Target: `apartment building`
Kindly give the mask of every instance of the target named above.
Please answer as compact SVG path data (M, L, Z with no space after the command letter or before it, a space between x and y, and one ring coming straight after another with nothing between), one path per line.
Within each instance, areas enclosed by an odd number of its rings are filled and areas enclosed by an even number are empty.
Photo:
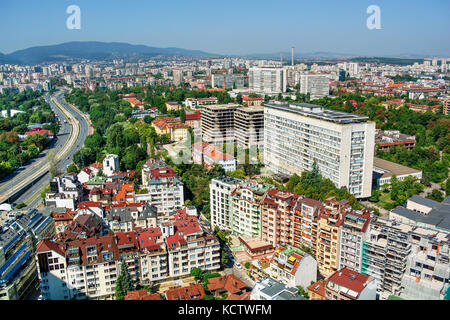
M257 146L259 148L263 148L264 138L264 108L257 106L252 106L250 107L243 107L237 108L235 112L234 125L235 138L238 145L244 147L242 148L247 149L253 146Z
M292 246L287 246L285 247L280 247L276 250L271 259L269 273L270 277L285 284L290 287L296 287L301 286L305 288L313 282L316 282L317 278L317 261L311 256Z
M114 236L109 236L88 238L83 240L76 240L66 244L60 244L46 239L40 242L36 250L36 261L40 283L41 293L45 300L97 299L113 298L115 293L115 285L116 279L120 272L119 251Z
M410 233L411 252L406 261L406 271L401 280L402 292L401 296L407 299L420 300L443 300L449 286L450 272L449 247L450 243L449 233L436 231L419 227L413 227Z
M245 77L244 75L236 74L212 74L211 77L212 84L211 84L213 88L221 88L228 89L239 88L243 88L244 86L245 81Z
M447 97L444 101L443 109L443 113L446 115L449 115L450 113L450 97Z
M294 245L294 239L295 208L298 202L302 197L293 193L279 190L271 187L264 196L261 202L262 206L261 207L262 222L261 231L261 239L266 242L270 243L274 246L285 245Z
M157 208L157 211L159 215L167 216L174 211L181 209L184 203L184 197L183 184L173 169L162 160L160 159L150 159L142 166L142 187L148 190L148 194L143 194L135 195L135 202L148 201Z
M361 273L371 276L378 280L378 290L381 292L386 292L397 295L401 292L401 282L403 275L406 270L406 264L407 258L411 252L410 233L411 227L393 220L390 221L372 217L367 233L367 238L363 242L362 262Z
M327 199L324 203L324 207L319 214L317 222L316 258L319 266L319 271L326 275L330 274L337 270L339 265L339 244L340 230L343 220L342 214L347 205L347 200L337 201L334 199Z
M32 210L27 212L16 212L13 217L3 222L0 228L0 300L21 300L25 299L35 290L38 285L38 281L36 271L36 266L34 262L34 253L37 242L45 238L54 236L55 232L55 224L52 218L44 215L36 210Z
M322 210L323 204L321 201L316 200L307 198L302 198L297 204L294 209L294 246L299 248L303 247L310 248L315 257L317 252L316 248L317 242L317 223L319 214Z
M287 88L287 73L285 69L281 68L259 67L251 67L249 70L249 89L254 92L264 94L276 94L286 92Z
M157 228L138 228L129 232L118 232L113 235L92 237L65 242L53 241L45 239L40 242L37 249L36 262L41 283L41 291L44 298L50 300L93 299L110 299L114 297L116 280L121 268L121 263L127 263L129 273L134 281L142 285L153 285L169 279L176 279L190 275L191 269L197 267L210 272L217 271L220 267L220 245L218 240L211 232L202 229L196 217L190 216L185 213L181 213L172 216L168 222L161 223Z
M305 94L309 94L311 100L319 99L326 96L329 96L330 88L330 79L327 75L319 74L301 74L300 77L300 93Z
M347 268L343 268L336 271L327 279L327 283L325 289L325 295L327 300L376 300L376 296L377 280L371 277L362 274Z
M195 110L196 109L201 109L204 105L217 104L218 100L217 97L211 97L207 98L187 98L185 101L185 105L190 108Z
M151 285L165 280L169 275L169 271L167 250L164 238L161 230L158 226L154 228L148 228L137 231L137 238L139 246L140 276L140 283L143 285Z
M220 268L220 245L218 239L211 233L205 232L200 225L197 218L183 214L177 214L169 218L169 222L161 224L161 230L166 242L168 256L167 260L169 269L169 277L178 277L189 276L192 268L200 268L205 271L213 272Z
M76 206L82 199L83 193L82 195L83 188L81 184L78 180L76 175L62 175L52 179L50 182L50 191L46 193L45 198L45 205L48 207L62 207L69 208L74 210Z
M234 126L235 110L240 106L237 104L226 104L222 105L205 105L202 110L201 120L203 141L220 145L224 143L234 143L235 139L234 134Z
M345 267L358 272L362 272L362 260L363 242L366 238L368 227L371 217L371 211L367 209L361 210L355 210L350 207L348 207L343 215L343 220L340 232L339 251L339 270Z
M222 176L211 180L210 187L210 203L211 223L211 227L214 231L215 226L216 226L223 230L232 230L232 194L234 190L241 181L241 180L226 176Z
M384 130L376 129L375 143L379 150L385 151L389 151L391 147L398 146L402 146L408 149L413 149L416 144L416 140L415 136L408 135L400 133L400 131L396 130L388 130L382 131Z
M266 167L275 173L290 175L294 173L300 174L304 171L310 171L316 162L323 177L331 179L337 187L346 187L356 198L366 198L371 196L374 147L375 123L368 121L368 117L325 109L324 107L310 104L298 103L273 102L265 105L264 112L264 163Z
M129 232L137 228L149 228L157 226L158 216L157 208L155 206L139 203L134 204L128 204L114 205L110 207L105 217L105 221L112 232Z
M265 194L269 188L268 184L259 183L255 181L247 180L238 184L232 193L232 234L240 236L257 237L261 237L261 202Z

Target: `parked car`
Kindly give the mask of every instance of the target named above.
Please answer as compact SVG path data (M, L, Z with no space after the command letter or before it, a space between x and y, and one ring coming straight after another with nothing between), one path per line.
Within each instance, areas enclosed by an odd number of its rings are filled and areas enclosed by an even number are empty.
M242 265L239 263L235 263L236 268L238 269L242 269Z

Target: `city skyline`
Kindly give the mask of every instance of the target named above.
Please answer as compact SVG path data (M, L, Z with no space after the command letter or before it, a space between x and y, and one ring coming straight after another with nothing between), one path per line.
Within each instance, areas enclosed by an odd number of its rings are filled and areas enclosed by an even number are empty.
M56 4L48 1L37 3L20 0L1 4L0 25L10 31L1 41L0 53L7 54L30 47L50 45L74 41L90 41L121 42L159 47L176 47L223 55L240 55L273 54L280 51L289 52L291 47L295 47L296 54L320 52L372 56L414 55L429 56L448 56L450 51L449 35L443 35L443 30L449 30L450 22L444 17L450 6L447 1L433 1L433 6L419 1L408 2L407 6L399 2L393 3L385 1L349 1L337 4L330 1L324 1L314 4L301 1L289 1L282 5L276 3L247 1L243 3L229 1L226 7L220 4L201 1L186 3L175 1L170 4L136 1L130 4L78 1L61 1ZM68 15L65 10L72 5L80 6L81 13L81 30L70 30L65 26ZM366 11L370 5L380 6L381 29L368 30L366 23L370 15ZM20 16L10 13L21 12Z

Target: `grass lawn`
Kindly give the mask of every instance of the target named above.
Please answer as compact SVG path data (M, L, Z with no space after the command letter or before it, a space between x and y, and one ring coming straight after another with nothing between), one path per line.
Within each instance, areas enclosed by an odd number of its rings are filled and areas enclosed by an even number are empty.
M379 202L377 204L382 207L385 208L389 204L395 203L394 202L390 197L390 192L386 193L384 193L382 192L379 198Z
M391 295L390 295L387 300L406 300L402 298L397 296Z

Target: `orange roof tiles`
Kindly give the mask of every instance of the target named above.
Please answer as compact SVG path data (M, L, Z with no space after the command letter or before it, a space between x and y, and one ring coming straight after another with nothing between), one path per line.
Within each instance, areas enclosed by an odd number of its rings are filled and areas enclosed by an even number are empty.
M165 292L167 300L201 300L205 294L204 291L202 284L192 284L190 285L185 287L173 288L170 289Z

